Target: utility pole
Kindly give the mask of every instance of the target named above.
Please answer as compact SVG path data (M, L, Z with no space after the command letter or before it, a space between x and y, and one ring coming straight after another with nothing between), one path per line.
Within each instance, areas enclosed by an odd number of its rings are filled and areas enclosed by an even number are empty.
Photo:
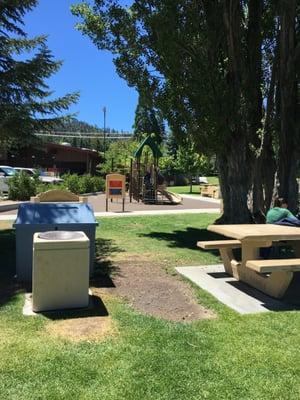
M106 143L106 106L104 106L103 109L103 116L104 120L103 129L103 145L104 161L105 159Z

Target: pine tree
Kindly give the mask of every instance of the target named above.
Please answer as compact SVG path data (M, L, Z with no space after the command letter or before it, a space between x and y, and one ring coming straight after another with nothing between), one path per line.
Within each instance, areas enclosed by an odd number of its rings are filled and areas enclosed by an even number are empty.
M76 101L78 97L77 93L68 94L60 98L48 100L48 98L52 93L44 80L48 78L60 68L62 62L53 60L53 55L47 47L45 35L32 38L28 38L23 28L23 18L26 12L31 10L38 4L37 0L1 0L0 5L0 141L3 143L13 137L22 137L22 141L30 138L34 131L50 128L62 118L60 113ZM28 52L28 58L25 57Z
M141 140L146 133L146 135L153 134L157 142L160 143L163 141L165 133L164 123L162 118L159 114L153 107L149 106L145 100L140 96L139 97L138 104L136 108L135 115L135 119L133 129L134 127L134 136L137 140Z

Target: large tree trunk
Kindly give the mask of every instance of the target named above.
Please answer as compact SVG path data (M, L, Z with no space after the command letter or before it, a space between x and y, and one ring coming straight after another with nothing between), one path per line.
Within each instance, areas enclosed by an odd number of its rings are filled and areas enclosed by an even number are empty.
M273 143L273 135L275 131L275 87L278 77L278 43L274 53L274 55L271 76L268 91L266 109L263 130L263 137L262 148L260 156L261 162L261 170L264 192L264 213L271 207L274 193L278 189L274 187L276 180L275 176L276 172L276 161ZM277 34L277 43L279 39Z
M280 39L280 111L281 123L279 141L280 146L279 153L278 171L279 181L279 195L287 198L289 203L289 207L294 213L297 209L298 197L298 187L296 179L297 175L298 158L299 134L296 127L297 93L296 68L296 39L295 34L296 12L296 0L283 0L281 6L281 11L280 20L281 24Z
M245 148L247 145L243 137L238 140L237 139L229 149L228 147L228 152L222 156L220 155L217 156L217 162L219 173L220 184L223 201L223 214L217 222L225 224L227 223L234 224L252 222L252 218L247 205L247 201L249 185L249 172L248 163L245 154Z
M247 52L245 68L245 94L247 109L247 127L248 141L253 145L256 150L253 155L252 198L252 211L256 221L260 223L263 212L263 205L264 201L262 176L261 172L262 162L260 155L261 147L261 140L258 133L262 126L262 93L261 89L262 75L262 36L261 32L262 10L262 0L249 0L248 11L249 9L248 17L247 42Z
M243 70L242 59L241 10L241 5L239 0L225 0L224 3L223 15L226 37L228 60L227 83L227 96L228 100L226 106L228 111L227 122L228 133L227 138L226 148L221 148L217 158L218 167L220 178L220 183L223 200L223 214L217 223L244 223L252 221L247 205L247 199L249 187L249 178L251 175L251 166L249 163L249 147L247 141L247 128L245 124L245 112L243 104L242 91L242 78Z

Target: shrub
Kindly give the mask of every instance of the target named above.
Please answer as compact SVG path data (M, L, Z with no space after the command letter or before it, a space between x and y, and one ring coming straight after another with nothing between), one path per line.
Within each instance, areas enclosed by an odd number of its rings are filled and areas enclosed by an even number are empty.
M105 183L104 179L100 177L92 176L90 174L86 174L79 177L80 193L91 193L101 191L103 191L105 187Z
M174 185L177 186L185 186L189 184L189 180L182 174L178 174L174 176Z
M56 184L51 183L47 183L39 182L37 185L37 193L40 193L55 189L57 190L61 190L66 189L64 183L58 183L60 184L54 183Z
M103 191L105 188L105 181L103 178L96 176L92 176L89 174L87 174L80 176L76 174L68 174L63 176L64 181L63 186L67 189L76 194L89 193L100 191Z
M76 194L89 193L101 191L105 191L105 180L101 177L88 174L80 176L76 174L67 174L63 176L63 182L58 184L52 184L42 183L37 176L33 178L24 172L20 172L8 180L9 188L9 198L12 200L29 200L31 196L34 196L39 193L54 189L59 189L63 190L66 189Z
M63 176L65 188L76 194L79 194L80 192L80 177L76 174L67 174Z
M94 184L94 188L93 190L94 192L103 191L105 190L105 181L102 177L96 176L94 176L93 179Z
M37 179L31 177L25 172L21 171L9 179L8 180L8 184L9 188L8 195L9 199L14 200L20 200L22 201L29 200L31 196L35 196L37 192Z
M81 176L79 180L79 185L80 193L90 193L95 191L94 188L94 183L93 178L90 174L86 174L86 175Z

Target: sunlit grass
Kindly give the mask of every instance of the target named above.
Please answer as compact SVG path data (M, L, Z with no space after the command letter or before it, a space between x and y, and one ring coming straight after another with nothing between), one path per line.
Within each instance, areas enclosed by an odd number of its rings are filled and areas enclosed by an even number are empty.
M171 186L168 188L169 190L179 194L187 194L200 195L200 185L198 184L196 185L192 185L192 193L190 193L190 185L182 186ZM219 185L219 178L215 176L210 176L212 177L207 177L208 183L208 184L215 185Z
M200 302L217 313L218 318L185 324L165 321L135 312L128 304L109 298L105 300L105 305L118 330L118 335L99 341L72 342L49 335L45 327L50 321L45 317L23 317L22 312L24 298L22 294L14 294L0 302L0 399L34 400L38 399L165 400L235 399L256 400L298 400L300 391L299 375L300 359L299 345L300 337L300 312L273 312L256 315L241 316L224 306L207 293L195 287L195 293ZM217 216L209 215L173 215L120 218L102 218L96 233L100 243L106 243L105 256L111 259L147 254L154 260L161 262L170 269L177 265L193 265L219 262L217 254L199 251L195 245L196 241L208 237L205 228ZM14 260L14 235L9 228L0 232L0 273L2 278L9 276Z

